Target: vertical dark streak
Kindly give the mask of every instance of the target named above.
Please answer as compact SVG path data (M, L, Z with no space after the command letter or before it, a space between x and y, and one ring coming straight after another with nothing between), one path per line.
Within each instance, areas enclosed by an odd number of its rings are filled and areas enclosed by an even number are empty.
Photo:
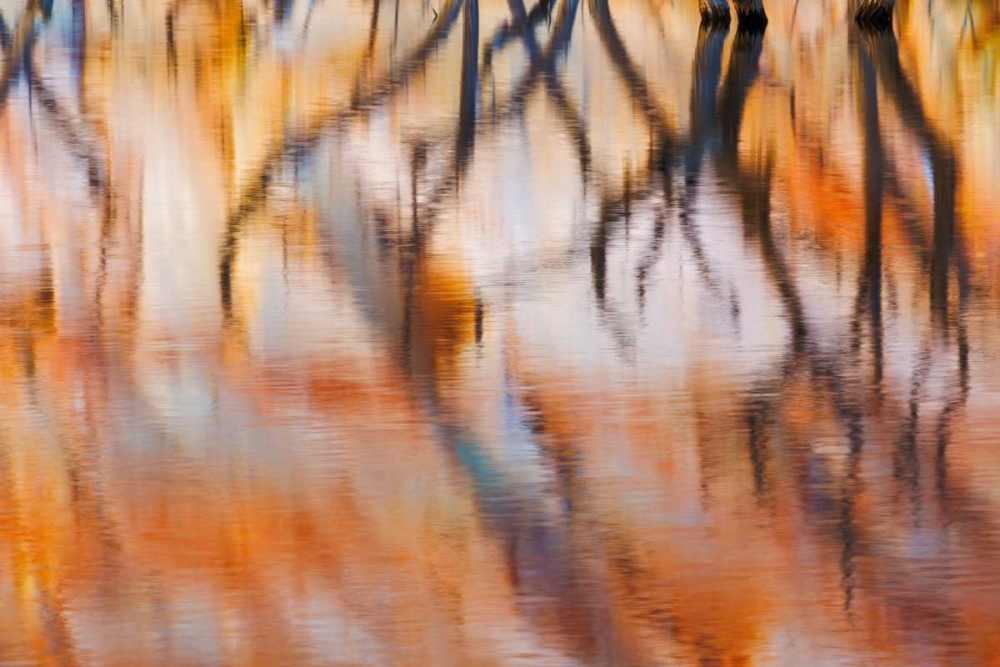
M399 12L399 9L401 0L395 0L394 7L394 16L393 35L393 39L391 47L393 53L395 52L395 48L398 41Z
M930 306L936 327L947 335L948 323L947 319L950 268L957 248L955 211L957 182L957 162L951 146L935 131L926 115L920 95L903 70L899 58L897 41L891 29L863 31L865 45L876 70L880 83L893 101L905 125L915 136L930 161L933 174L934 205L933 210L933 230L930 277ZM965 259L959 256L958 263L964 266Z
M948 324L949 278L955 242L955 210L956 178L954 161L950 160L933 160L933 172L934 203L933 208L933 240L931 258L930 305L936 325L947 333Z
M702 160L706 150L718 134L717 109L717 91L721 77L723 48L728 31L728 24L707 23L703 21L699 30L699 35L692 67L692 84L690 97L691 129L684 165L685 173L685 189L680 201L680 211L679 220L683 238L690 248L702 279L714 296L725 299L720 282L715 278L693 216L693 201L697 195ZM669 172L664 179L664 183L670 183Z
M276 25L282 25L290 14L295 0L273 0L274 4L274 14ZM375 11L377 14L378 0L375 0Z
M893 455L893 476L908 482L915 511L919 511L919 483L921 474L919 454L917 444L921 395L924 383L929 373L932 360L930 345L925 345L911 379L910 394L907 419L905 421Z
M71 56L74 73L77 80L79 94L83 95L84 87L83 76L86 51L86 0L72 0Z
M747 422L748 444L755 495L758 499L766 495L768 486L767 479L767 464L768 452L766 438L766 412L755 405L747 416Z
M738 143L743 115L743 110L749 91L757 80L760 70L759 61L763 46L764 30L747 29L741 26L737 30L732 46L728 70L719 95L719 111L721 143L721 153L725 164L735 168L737 159Z
M5 51L10 48L11 42L11 36L9 28L1 10L0 12L0 45Z
M322 2L322 0L311 0L306 12L306 15L303 22L303 26L300 34L303 41L308 34L314 14L317 8ZM397 20L398 25L398 0L396 4Z
M119 16L115 0L106 0L106 4L111 23L112 30L117 30L119 23Z
M607 267L607 244L608 240L607 225L599 222L598 229L591 242L590 249L590 259L592 282L595 300L599 309L603 309L605 305L606 275Z
M374 0L370 25L368 43L367 43L365 59L370 60L373 54L377 38L381 0Z
M175 30L176 15L178 3L173 6L167 13L165 21L166 33L167 63L168 74L176 84L177 70L177 54Z
M475 303L474 322L474 329L475 341L477 344L481 344L483 339L484 327L485 306L481 298L477 298Z
M717 126L717 109L718 89L722 71L722 58L725 41L729 31L728 26L718 26L701 24L692 67L692 83L690 96L691 134L690 145L686 162L689 176L696 172L707 143L711 141Z
M465 0L463 12L463 39L461 80L459 114L456 153L456 182L468 166L474 148L476 125L476 108L478 93L478 63L479 25L478 0Z
M868 312L870 319L871 353L873 357L873 380L877 390L881 388L883 372L882 291L882 250L883 164L877 88L874 68L866 53L861 52L859 56L862 84L862 122L864 130L864 184L865 236L864 291L868 299Z
M658 210L655 215L652 236L647 249L642 258L636 271L637 293L640 311L645 307L645 292L648 273L658 259L665 239L666 219L666 211Z

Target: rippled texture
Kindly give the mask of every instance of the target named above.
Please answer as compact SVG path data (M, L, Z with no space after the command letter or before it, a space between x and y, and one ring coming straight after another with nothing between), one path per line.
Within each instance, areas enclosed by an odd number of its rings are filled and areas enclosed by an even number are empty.
M701 27L696 0L411 0L1 0L0 118L0 665L1000 665L1000 177L1000 9L988 0L899 0L893 31L859 30L846 0L769 0L766 32Z

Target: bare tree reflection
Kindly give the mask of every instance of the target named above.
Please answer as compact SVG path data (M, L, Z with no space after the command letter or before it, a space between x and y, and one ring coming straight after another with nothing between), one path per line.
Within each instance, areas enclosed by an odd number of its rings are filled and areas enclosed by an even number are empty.
M957 178L954 152L932 127L926 115L922 100L904 72L900 63L895 35L889 30L870 30L864 32L866 38L864 42L876 69L879 79L898 112L920 143L930 163L933 174L934 205L933 214L933 231L930 276L930 305L940 327L947 327L947 309L951 268L956 259L962 267L967 264L965 259L955 254L960 252L956 244L955 197Z
M249 216L265 202L269 183L273 175L287 159L307 151L322 139L328 129L355 116L363 116L405 87L410 75L419 68L438 42L447 36L461 6L460 0L449 0L429 33L409 54L401 59L380 82L353 93L351 105L322 113L313 123L283 138L268 150L262 164L239 199L226 224L226 231L221 244L219 270L220 297L224 312L229 316L232 309L232 284L231 275L240 233Z
M874 360L873 384L880 389L883 376L882 308L882 224L883 190L882 178L884 167L877 91L873 65L866 56L859 56L859 65L861 80L861 109L864 132L864 175L865 252L864 272L859 290L859 303L866 299L870 325L871 349Z
M35 27L35 21L41 10L39 0L29 0L25 7L19 20L14 35L3 40L10 43L7 49L9 56L4 61L0 74L0 111L2 111L9 95L10 89L22 70L30 60L30 55L33 48L36 34Z

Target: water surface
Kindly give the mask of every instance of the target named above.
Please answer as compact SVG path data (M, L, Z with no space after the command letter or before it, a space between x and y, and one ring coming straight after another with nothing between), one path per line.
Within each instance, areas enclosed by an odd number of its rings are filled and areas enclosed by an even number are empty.
M695 0L412 0L2 0L0 86L0 665L990 665L1000 657L1000 10L988 0L899 0L894 30L873 34L854 26L846 0L769 0L765 33L700 27Z

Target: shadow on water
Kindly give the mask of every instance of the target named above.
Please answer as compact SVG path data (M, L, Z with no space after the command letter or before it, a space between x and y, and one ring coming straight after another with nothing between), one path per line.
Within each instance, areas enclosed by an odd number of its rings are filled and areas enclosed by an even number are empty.
M773 433L782 431L780 402L790 401L782 393L801 373L829 405L846 441L846 464L836 484L822 457L814 451L802 462L811 472L794 480L803 505L809 508L826 538L839 544L843 608L850 619L859 589L890 606L898 604L893 592L864 581L855 561L870 548L859 533L857 505L861 492L865 435L873 415L861 393L871 389L880 397L884 373L883 280L883 199L885 162L879 116L879 84L900 111L908 127L928 153L934 174L933 242L929 291L932 312L942 332L947 332L949 270L955 263L955 166L948 148L934 135L913 88L902 72L893 34L886 31L852 31L852 51L858 71L863 153L863 256L852 328L869 330L870 382L856 383L852 360L824 348L811 326L795 270L774 228L772 208L774 157L769 149L747 161L738 150L748 95L759 81L764 29L736 29L724 78L722 63L727 27L702 26L695 53L690 103L692 123L687 137L681 135L662 111L614 25L607 3L596 0L590 5L604 49L656 140L649 166L634 177L627 171L620 192L603 196L590 246L590 271L597 310L608 313L608 252L617 229L632 214L633 206L660 189L667 191L677 168L684 174L684 188L676 205L683 238L709 291L722 293L692 215L705 163L709 163L734 192L745 241L758 252L766 274L783 307L790 347L774 378L758 386L746 396L746 432L755 493L765 502L772 486ZM543 579L529 578L532 589L549 591L540 597L565 601L552 612L569 625L555 630L555 635L590 636L589 622L575 614L609 604L579 590L573 530L553 528L553 519L530 510L531 500L518 500L513 481L505 479L442 401L445 394L432 370L423 380L432 410L443 425L442 436L472 480L484 519L506 543L514 573L526 568ZM571 513L563 519L573 523L586 515L586 492L579 482L573 441L562 441L552 451L543 408L529 396L517 411L529 419L538 450L547 452L561 482L558 493ZM528 78L513 90L509 104L518 108L535 84L534 77L543 71L556 92L561 86L530 32L522 33L531 61ZM468 32L464 38L459 143L459 155L472 144L469 62ZM948 422L964 401L965 388L944 406L936 423L936 461L940 489L945 478ZM724 658L704 634L690 645L707 661ZM954 627L961 622L948 611L928 605L925 617ZM622 649L580 644L580 658L589 659ZM605 533L604 549L630 551L636 548L612 533ZM959 343L960 388L968 385L967 344ZM531 16L515 3L511 25L523 25ZM663 240L663 217L659 217L651 251ZM962 294L967 295L969 275L959 275ZM623 567L622 576L637 577L635 567ZM404 347L412 353L416 339L408 335ZM411 323L423 316L408 312L404 321ZM913 441L913 422L903 428ZM585 132L577 147L590 145ZM686 643L675 626L674 640ZM480 340L482 323L478 320L476 339ZM429 348L421 356L434 357Z

